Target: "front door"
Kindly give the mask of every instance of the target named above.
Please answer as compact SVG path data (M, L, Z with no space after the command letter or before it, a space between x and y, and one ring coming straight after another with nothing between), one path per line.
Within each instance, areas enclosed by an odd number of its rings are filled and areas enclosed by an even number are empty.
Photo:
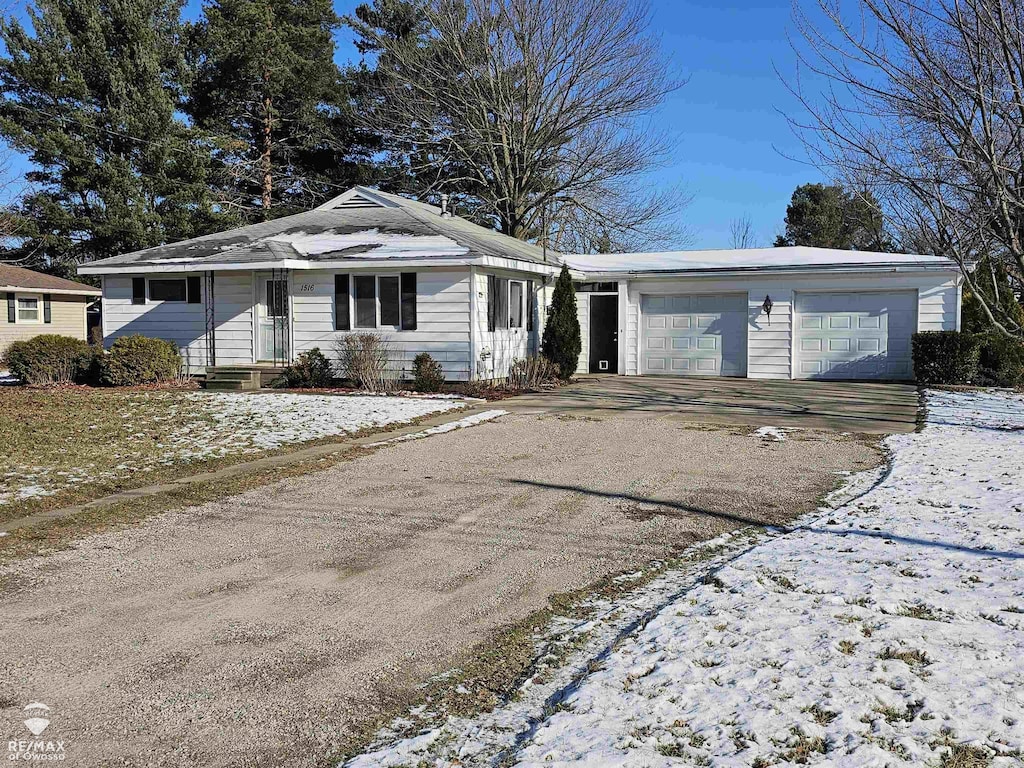
M590 328L589 339L589 372L594 373L617 373L618 349L618 296L590 294L589 299L589 324Z
M287 306L287 280L261 275L258 279L260 296L258 311L258 334L257 352L258 362L278 362L287 360L287 324L286 320Z

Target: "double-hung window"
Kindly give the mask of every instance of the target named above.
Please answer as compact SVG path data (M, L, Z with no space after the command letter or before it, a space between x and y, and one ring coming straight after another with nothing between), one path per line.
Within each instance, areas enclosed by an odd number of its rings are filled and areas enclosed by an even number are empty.
M369 275L365 274L335 275L335 330L348 330L352 328L359 330L381 329L386 330L415 330L417 326L416 299L416 273L403 273L388 275ZM351 286L351 303L349 299L349 286Z
M42 302L41 296L30 296L18 295L16 301L16 323L39 323L43 321Z
M487 294L488 330L493 331L507 329L520 329L526 326L528 330L532 330L532 281L527 282L487 275L488 290Z
M524 291L524 286L523 282L517 281L510 281L509 286L509 328L523 328L524 309L523 305Z
M185 302L193 304L202 303L202 295L200 278L197 274L186 277L174 278L142 278L133 278L133 303L145 303L147 297L146 288L148 282L148 300L154 302Z

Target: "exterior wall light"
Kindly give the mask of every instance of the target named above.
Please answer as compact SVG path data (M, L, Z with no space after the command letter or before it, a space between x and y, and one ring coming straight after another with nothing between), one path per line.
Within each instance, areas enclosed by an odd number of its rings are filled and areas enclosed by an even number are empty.
M770 295L766 295L762 307L768 318L768 323L770 326L770 317L772 309L774 305Z

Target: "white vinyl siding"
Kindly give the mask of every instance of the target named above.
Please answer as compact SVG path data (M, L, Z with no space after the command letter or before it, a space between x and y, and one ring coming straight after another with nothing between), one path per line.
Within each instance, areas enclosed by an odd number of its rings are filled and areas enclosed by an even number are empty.
M515 280L525 282L529 279L535 280L535 290L540 288L539 277L509 271L491 270L477 270L476 275L476 326L477 354L487 351L487 357L480 360L482 364L478 369L477 379L501 379L507 377L510 364L517 359L523 359L536 351L538 344L536 340L539 323L535 323L535 331L527 331L525 319L521 328L502 328L500 321L494 332L488 331L488 274L493 274L505 280Z
M575 293L577 308L577 315L581 331L581 350L576 371L577 375L589 373L589 349L590 329L589 320L590 314L589 299L590 293Z
M402 271L417 271L417 330L400 331L394 328L354 328L350 331L334 331L334 303L335 273L351 274L351 286L361 273L357 270L335 270L297 271L293 273L292 331L296 355L317 346L328 358L336 359L334 348L335 339L355 333L378 333L389 341L392 354L390 363L407 377L411 377L412 361L417 354L425 351L440 363L448 380L463 381L469 378L471 366L469 347L470 313L470 293L469 268L458 269L400 270L386 271L378 269L363 274L398 277Z
M253 272L221 272L214 275L215 350L217 365L251 365L254 359L255 285ZM191 305L200 310L205 305Z
M107 349L117 338L136 334L170 341L179 347L192 373L205 369L206 358L205 319L204 304L189 304L185 302L149 302L142 304L132 304L132 275L120 276L108 276L103 278L102 316L104 344Z
M826 273L799 275L752 275L746 278L738 277L635 278L629 280L625 313L625 332L621 335L626 375L639 375L641 297L645 295L695 293L722 293L745 292L747 296L747 376L751 378L788 379L794 376L793 303L795 294L828 291L916 291L918 296L917 330L954 330L958 328L959 280L953 273L933 272L847 273ZM773 306L770 317L761 309L766 295L771 297Z

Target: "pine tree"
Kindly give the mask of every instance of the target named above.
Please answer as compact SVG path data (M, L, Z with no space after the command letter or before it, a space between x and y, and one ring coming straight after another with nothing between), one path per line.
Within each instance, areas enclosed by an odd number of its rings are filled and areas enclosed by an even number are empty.
M34 167L25 175L32 188L12 209L16 234L23 242L12 255L32 257L25 263L60 273L70 272L72 264L205 233L220 225L208 194L208 150L176 115L184 69L179 47L181 0L38 0L29 10L29 28L13 18L0 21L0 36L6 53L0 60L0 134L12 148L26 155Z
M889 252L896 248L887 232L879 204L870 192L850 192L840 185L827 186L819 183L809 183L796 187L785 214L785 235L777 236L775 247L804 246L850 250Z
M581 331L577 311L575 292L568 268L564 264L556 282L542 340L542 354L558 367L562 379L569 379L575 373L582 347L581 340Z
M213 0L205 6L203 19L191 27L188 35L197 76L186 109L198 127L214 135L222 170L221 191L224 202L251 219L266 219L308 208L344 187L369 180L367 167L373 148L372 138L359 132L352 117L347 85L334 60L334 33L341 24L330 0Z

